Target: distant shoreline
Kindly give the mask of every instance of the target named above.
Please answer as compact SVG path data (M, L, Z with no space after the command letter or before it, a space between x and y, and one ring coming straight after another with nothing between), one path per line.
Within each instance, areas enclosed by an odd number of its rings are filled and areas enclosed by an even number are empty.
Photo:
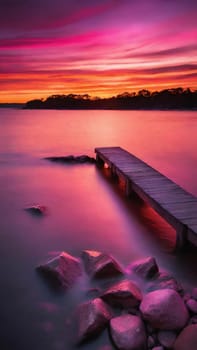
M157 108L45 108L35 108L37 107L32 108L28 108L23 104L19 106L18 105L16 106L12 104L8 104L4 105L5 104L0 104L0 109L11 109L30 110L57 110L55 111L61 110L65 110L70 111L74 110L75 111L92 110L97 111L95 110L108 111L112 110L117 111L195 111L193 112L197 111L197 107L193 108L182 108L178 107L174 108L163 108L165 107Z
M192 91L188 88L186 89L180 88L149 92L151 91L144 89L137 92L125 92L116 96L106 98L92 97L87 94L79 95L75 94L61 95L51 95L44 100L42 99L36 99L29 101L25 104L24 109L41 109L86 110L197 110L197 90Z
M197 110L197 90L192 91L188 88L184 89L180 87L179 88L167 89L151 92L148 90L144 89L137 92L125 92L116 96L108 97L109 98L92 97L88 94L78 95L80 94L57 95L52 95L45 99L36 99L28 101L24 104L20 103L6 103L0 104L0 108L15 108L47 110L165 110L179 110L188 111Z

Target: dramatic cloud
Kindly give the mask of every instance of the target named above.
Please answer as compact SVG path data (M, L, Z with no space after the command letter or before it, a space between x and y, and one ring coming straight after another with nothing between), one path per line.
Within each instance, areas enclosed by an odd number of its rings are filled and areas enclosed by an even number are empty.
M127 91L149 88L150 90L181 86L196 89L197 61L197 46L196 42L197 34L197 2L192 0L181 0L177 2L168 0L140 0L136 1L126 0L55 0L0 0L0 79L2 87L0 94L0 101L25 101L30 98L45 97L53 93L87 93L91 95L107 96Z

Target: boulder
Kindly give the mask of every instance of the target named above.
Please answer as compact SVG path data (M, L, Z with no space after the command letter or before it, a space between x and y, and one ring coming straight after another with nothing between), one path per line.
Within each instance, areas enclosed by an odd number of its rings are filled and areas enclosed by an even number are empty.
M159 331L157 335L159 343L167 349L171 349L173 346L173 345L175 342L177 335L175 332L171 331Z
M145 295L140 306L140 310L142 313L144 319L150 323L153 328L164 330L178 330L183 328L186 324L188 320L189 316L187 309L183 301L178 293L172 289L165 289L161 290L157 290L149 293Z
M78 343L84 342L84 341L97 335L107 326L107 324L112 317L112 314L109 308L100 298L96 298L96 299L86 302L80 305L79 306L77 310L77 316L78 330L77 337Z
M121 267L117 261L110 255L101 252L89 250L84 250L82 253L82 258L84 262L86 272L92 277L95 278L104 278L108 277L108 278L122 275L123 271Z
M116 283L107 289L101 296L101 298L110 304L118 307L129 308L131 308L139 305L142 299L142 295L140 290L137 286L136 284L129 280L124 280Z
M114 318L112 318L110 322L110 333L113 341L116 347L121 350L141 350L146 349L146 345L147 339L145 329L143 322L140 317L136 316L128 315L125 315Z
M176 279L172 276L165 272L162 272L158 274L158 275L153 281L149 283L147 287L147 291L151 291L163 289L172 289L180 293L183 289L180 283L178 283Z
M183 329L177 338L174 344L173 349L176 350L196 350L197 348L197 324L193 325L190 325Z
M90 157L87 155L83 155L77 156L70 155L66 156L55 156L43 158L45 159L53 162L62 163L94 163L96 162L95 158L91 157Z
M187 307L189 310L190 311L195 314L197 314L197 301L191 298L186 302Z
M74 285L74 284L77 280L82 274L82 269L81 265L80 260L69 254L65 252L62 252L61 254L56 257L37 267L37 271L48 281L51 286L59 288L66 290Z
M96 162L95 158L90 157L87 155L81 155L76 157L75 156L75 161L81 163L94 163Z
M147 257L147 258L140 260L137 261L133 263L129 266L129 270L130 269L136 273L139 276L143 278L148 279L154 277L159 271L159 270L158 266L154 257Z
M43 216L46 212L46 207L41 205L33 205L33 206L25 208L25 210L34 215L39 216Z
M64 163L73 163L75 161L75 157L73 155L70 155L66 156L55 156L43 158L45 159L53 162Z

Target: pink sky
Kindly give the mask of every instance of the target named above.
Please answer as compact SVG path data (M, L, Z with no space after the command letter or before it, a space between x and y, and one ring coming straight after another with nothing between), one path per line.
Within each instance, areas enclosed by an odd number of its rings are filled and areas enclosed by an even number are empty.
M61 0L1 0L0 25L0 102L23 102L35 98L44 98L52 94L87 93L93 96L109 96L128 91L137 91L143 88L151 90L158 90L180 86L197 89L197 2L190 0L171 1L167 0L140 0L136 1L128 0L101 0L97 1Z

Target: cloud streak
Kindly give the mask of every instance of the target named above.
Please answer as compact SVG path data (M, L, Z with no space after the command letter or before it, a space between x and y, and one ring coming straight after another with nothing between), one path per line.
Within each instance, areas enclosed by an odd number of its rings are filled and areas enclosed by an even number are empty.
M180 0L176 5L172 1L154 0L147 1L143 0L134 1L124 0L105 0L95 1L59 0L55 2L51 0L1 0L0 25L0 78L3 89L0 93L0 101L25 101L31 97L45 97L52 93L87 93L91 95L109 96L126 91L133 91L139 88L160 89L164 87L175 87L179 85L196 89L197 85L196 81L197 65L196 59L197 53L197 27L196 23L197 5L195 1Z

